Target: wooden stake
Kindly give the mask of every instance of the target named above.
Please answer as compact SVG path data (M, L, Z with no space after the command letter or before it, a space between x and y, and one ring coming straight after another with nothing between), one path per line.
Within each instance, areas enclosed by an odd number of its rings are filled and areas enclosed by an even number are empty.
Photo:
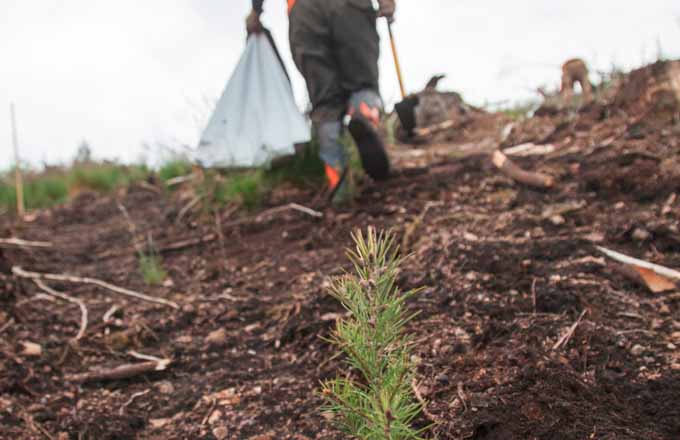
M14 103L10 103L10 111L12 131L12 139L14 151L15 165L15 182L17 205L17 212L20 218L25 215L25 210L23 188L23 181L20 166L19 146Z

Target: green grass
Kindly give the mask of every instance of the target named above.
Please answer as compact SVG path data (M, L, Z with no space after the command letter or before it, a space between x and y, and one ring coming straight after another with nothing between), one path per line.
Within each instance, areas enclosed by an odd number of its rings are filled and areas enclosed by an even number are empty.
M28 180L24 184L24 197L26 208L30 210L46 208L52 206L65 202L68 198L68 191L69 185L65 178L57 175L53 176L47 176ZM0 179L0 206L10 212L16 210L16 194L13 177L13 173Z
M163 283L167 277L167 274L163 267L161 259L157 255L153 254L148 255L140 254L139 261L140 271L146 284L151 285L159 285Z
M216 183L214 194L214 201L222 206L228 203L239 203L248 209L255 209L261 205L265 196L271 188L263 171L258 170L254 171L238 172L225 176Z
M149 169L143 165L123 166L115 164L90 164L82 166L77 166L72 169L69 179L71 187L81 188L102 193L109 193L118 188L126 186L146 179L150 174Z
M193 167L190 162L185 160L177 159L166 163L159 169L158 174L159 179L164 183L172 179L179 177L185 176L191 173Z
M26 208L30 210L48 208L66 202L70 195L85 190L93 191L106 194L120 188L148 178L150 173L147 167L142 165L134 165L130 166L107 163L87 163L85 164L78 164L70 168L58 168L43 172L38 172L31 170L24 170L24 199ZM0 176L0 207L10 212L16 210L16 195L13 170Z
M280 184L287 183L298 185L323 185L324 170L322 161L318 158L318 149L313 145L273 170L253 170L220 172L213 170L206 170L204 179L196 184L195 190L203 199L208 211L231 203L241 204L248 209L255 209L261 205L272 190ZM24 171L24 193L26 206L28 210L47 208L66 202L69 197L82 191L93 191L103 194L107 194L121 188L149 178L154 172L143 165L123 165L112 163L86 162L74 163L72 167L54 168L44 172L28 170ZM16 208L16 198L13 173L0 174L0 211L14 212ZM194 168L190 162L179 159L164 164L157 172L158 179L162 182L190 174Z
M267 197L276 187L286 183L297 185L311 185L319 187L324 184L324 168L323 163L319 158L317 148L313 144L304 151L294 156L282 164L271 170L233 170L221 172L216 170L206 170L202 181L198 184L197 193L203 197L205 210L212 211L231 203L239 204L249 210L257 209L264 203Z

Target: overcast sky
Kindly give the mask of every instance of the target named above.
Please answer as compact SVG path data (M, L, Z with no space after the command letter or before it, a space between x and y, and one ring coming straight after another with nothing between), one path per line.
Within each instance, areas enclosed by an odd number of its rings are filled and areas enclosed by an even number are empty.
M16 102L22 156L32 163L68 161L83 138L91 144L96 156L131 161L142 157L142 144L195 145L205 122L239 58L245 42L243 19L249 10L250 0L0 0L0 170L12 164L9 103ZM585 58L594 69L608 70L612 64L628 69L655 59L661 47L665 56L680 58L680 0L483 0L400 0L395 28L408 90L418 91L433 73L447 73L444 88L459 90L468 101L477 104L527 99L538 85L559 83L560 64L569 57ZM266 0L264 22L271 28L293 76L297 101L305 103L304 83L289 59L285 0ZM383 22L379 23L384 45L381 66L382 92L387 102L397 101L399 93Z

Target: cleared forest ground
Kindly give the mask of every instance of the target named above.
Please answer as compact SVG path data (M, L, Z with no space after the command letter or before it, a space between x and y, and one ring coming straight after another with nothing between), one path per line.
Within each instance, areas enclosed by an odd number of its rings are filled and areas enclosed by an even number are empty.
M677 289L657 294L636 283L595 248L601 246L672 268L680 268L680 111L673 82L675 63L662 63L632 73L609 98L576 111L554 109L515 124L502 114L481 114L418 149L400 144L393 153L400 171L387 183L365 185L355 208L331 211L312 189L284 186L273 192L260 212L223 212L212 221L190 216L176 222L183 205L145 186L134 185L112 198L84 194L63 206L42 212L29 224L0 219L0 236L53 243L51 248L1 247L0 255L0 438L180 439L342 439L319 412L318 382L337 374L340 362L320 336L327 336L342 310L326 291L329 278L350 267L343 251L351 242L350 231L371 225L397 232L409 257L398 280L403 289L425 288L410 307L421 312L410 328L416 334L419 390L428 402L420 424L437 423L431 435L441 439L676 439L680 437L680 301ZM30 271L91 277L179 304L179 309L131 298L89 285L51 281L49 286L85 301L89 314L87 333L77 344L68 342L79 332L80 310L76 305L34 297L41 292L32 281L11 275L16 265ZM492 165L488 152L529 142L554 148L513 160L523 168L555 177L553 189L537 191L506 178ZM167 369L122 380L76 383L68 377L95 369L133 363L130 351L172 360ZM171 281L157 287L144 285L127 220L117 204L123 204L140 235L152 236ZM323 212L321 219L293 209L266 210L295 202ZM41 345L40 356L25 355L24 341Z

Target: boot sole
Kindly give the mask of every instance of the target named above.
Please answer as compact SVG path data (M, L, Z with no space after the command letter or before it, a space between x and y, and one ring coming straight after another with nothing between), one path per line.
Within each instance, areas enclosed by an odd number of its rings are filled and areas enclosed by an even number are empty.
M375 180L386 180L390 174L390 163L383 143L373 128L369 126L367 122L356 119L352 119L349 124L349 131L357 145L358 150L361 158L363 168L368 175Z

